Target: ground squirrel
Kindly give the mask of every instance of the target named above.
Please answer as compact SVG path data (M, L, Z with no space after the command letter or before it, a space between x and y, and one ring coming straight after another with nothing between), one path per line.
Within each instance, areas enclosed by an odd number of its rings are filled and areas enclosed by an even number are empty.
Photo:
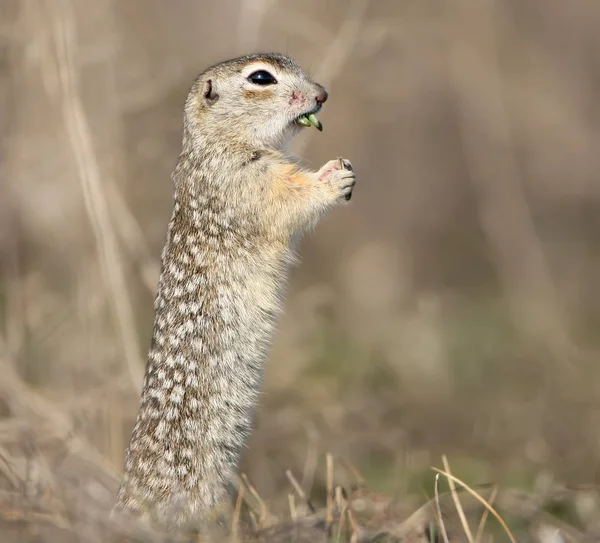
M283 152L287 142L305 126L322 127L316 116L328 96L324 87L312 81L289 57L279 54L254 54L213 65L197 78L185 103L182 151L172 176L175 186L175 203L162 256L162 270L155 303L155 320L142 393L140 410L126 455L125 472L115 510L176 524L202 521L223 499L242 447L250 431L268 348L297 240L331 207L350 198L356 179L349 162L342 159L331 160L317 172L305 170Z

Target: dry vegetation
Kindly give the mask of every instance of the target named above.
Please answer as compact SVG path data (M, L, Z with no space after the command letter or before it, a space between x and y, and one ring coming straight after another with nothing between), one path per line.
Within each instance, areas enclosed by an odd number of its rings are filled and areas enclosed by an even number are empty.
M242 519L261 528L265 540L368 540L377 536L411 541L445 541L444 526L450 541L509 541L491 512L481 533L477 532L484 508L468 491L461 494L458 508L443 475L437 483L431 465L445 469L440 455L447 454L453 472L498 509L518 542L600 541L600 497L596 488L600 455L600 289L600 182L600 3L596 0L457 0L451 3L422 0L222 0L0 0L0 541L87 542L112 540L107 521L134 417L150 330L160 251L171 206L170 174L179 153L182 103L194 75L210 63L251 50L280 50L291 54L331 91L322 116L326 132L306 131L294 149L314 165L341 154L352 159L360 180L351 206L333 212L301 249L303 264L294 272L283 321L270 358L256 427L242 465L259 495L244 484ZM470 529L460 521L463 507Z

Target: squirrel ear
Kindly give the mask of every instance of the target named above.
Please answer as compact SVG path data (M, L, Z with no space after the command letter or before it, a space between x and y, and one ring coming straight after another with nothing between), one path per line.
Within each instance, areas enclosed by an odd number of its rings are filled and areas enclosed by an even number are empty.
M205 102L209 107L213 105L217 102L219 98L219 94L215 91L213 87L212 80L208 79L204 84L203 91L203 97Z

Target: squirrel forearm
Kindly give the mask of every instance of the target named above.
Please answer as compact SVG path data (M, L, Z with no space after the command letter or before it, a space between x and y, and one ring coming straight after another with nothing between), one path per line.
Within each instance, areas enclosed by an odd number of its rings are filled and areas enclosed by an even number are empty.
M291 236L298 235L312 228L323 214L340 201L341 194L338 186L331 183L328 177L331 172L331 168L327 169L327 165L317 172L305 170L293 164L279 164L271 171L272 179L270 197L271 201L268 207L270 211L263 215L265 219L288 231Z

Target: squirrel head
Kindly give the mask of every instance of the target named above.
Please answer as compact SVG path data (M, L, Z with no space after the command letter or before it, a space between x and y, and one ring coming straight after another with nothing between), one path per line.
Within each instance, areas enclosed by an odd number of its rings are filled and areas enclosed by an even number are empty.
M185 134L189 143L203 149L212 142L223 144L223 134L231 144L266 148L280 149L305 126L315 126L321 131L322 127L316 116L328 95L324 87L311 80L293 60L282 54L267 53L250 55L226 61L210 67L198 77L186 101L184 117Z

